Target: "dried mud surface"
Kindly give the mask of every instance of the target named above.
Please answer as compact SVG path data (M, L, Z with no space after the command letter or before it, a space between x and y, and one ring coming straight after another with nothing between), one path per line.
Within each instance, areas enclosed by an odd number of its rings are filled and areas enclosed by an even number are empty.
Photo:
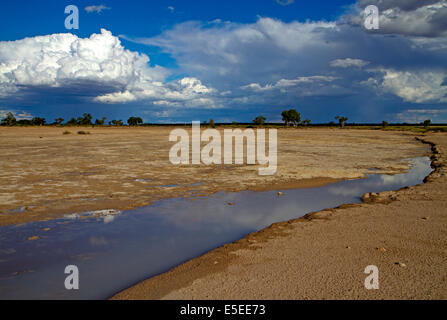
M114 128L66 128L44 127L15 128L0 127L0 226L56 218L70 213L109 209L125 210L148 205L160 199L174 197L196 197L209 195L219 191L266 190L321 186L341 179L362 177L367 173L396 173L409 169L402 159L424 155L427 149L414 140L414 134L365 130L315 129L278 129L278 174L271 176L259 176L257 165L229 165L207 166L203 165L175 166L169 162L169 150L174 143L168 140L171 128L164 127ZM80 130L91 132L85 135L76 134ZM67 129L71 134L63 134Z

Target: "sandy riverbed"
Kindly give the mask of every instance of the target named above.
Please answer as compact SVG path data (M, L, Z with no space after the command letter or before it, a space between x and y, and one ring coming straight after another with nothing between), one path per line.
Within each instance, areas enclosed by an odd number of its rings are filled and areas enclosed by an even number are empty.
M14 128L0 127L0 226L55 218L68 213L107 209L129 209L150 204L159 199L173 197L194 197L208 195L218 191L262 190L320 186L341 179L362 177L367 173L397 173L409 168L402 159L421 156L428 150L415 141L413 133L387 132L373 130L307 129L279 129L278 134L278 170L275 176L258 176L258 166L239 165L199 166L173 166L168 159L169 150L173 144L167 139L172 128L160 127L138 128L56 128L52 127L32 128ZM86 135L77 135L80 130L91 132ZM64 136L65 129L72 133Z
M447 299L447 192L446 159L443 154L447 149L447 134L430 134L423 138L436 144L434 164L436 168L425 184L393 192L384 193L367 203L344 206L311 214L304 218L277 224L234 243L217 249L201 257L192 260L166 273L143 282L115 296L114 299ZM376 265L379 270L379 290L366 290L364 286L366 275L364 271L367 265ZM359 132L348 132L353 135L365 133Z

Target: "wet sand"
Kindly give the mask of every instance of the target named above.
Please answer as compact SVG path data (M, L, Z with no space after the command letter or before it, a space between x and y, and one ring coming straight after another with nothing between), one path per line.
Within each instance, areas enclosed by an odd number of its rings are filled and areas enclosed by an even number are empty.
M422 156L427 150L414 140L414 133L386 132L377 130L303 129L278 129L278 170L275 176L259 176L257 165L175 166L168 161L169 150L173 144L168 139L172 127L140 127L136 128L120 127L112 128L0 127L0 226L58 218L65 214L106 209L126 210L148 205L160 199L175 197L188 197L193 198L209 195L219 191L266 190L321 186L342 179L363 177L367 173L396 173L406 171L409 167L402 159ZM76 134L80 130L91 133L84 135ZM67 129L71 134L63 134Z
M363 204L347 205L310 214L303 218L275 224L268 228L250 235L234 243L226 245L188 262L168 272L145 281L116 295L112 299L447 299L447 185L446 166L447 134L437 133L422 138L437 145L432 147L434 172L427 178L425 184L396 191L367 196ZM364 269L371 264L379 268L379 290L366 290L364 284L365 278Z

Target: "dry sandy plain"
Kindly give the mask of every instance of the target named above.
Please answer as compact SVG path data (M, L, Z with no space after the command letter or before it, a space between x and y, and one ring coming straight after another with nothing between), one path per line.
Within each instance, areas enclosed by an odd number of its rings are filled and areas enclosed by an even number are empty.
M400 173L409 168L403 159L431 154L430 148L415 139L416 135L409 132L388 132L377 130L301 129L279 129L278 134L278 170L275 176L258 176L258 166L237 165L205 166L173 166L168 159L169 149L174 144L167 139L172 128L162 127L138 128L0 128L0 226L56 218L68 213L105 209L129 209L150 204L162 198L204 196L219 191L268 190L318 186L344 179L363 177L367 173ZM117 295L115 299L209 299L289 299L352 298L447 298L447 197L445 167L438 167L425 184L390 194L384 194L368 203L346 206L311 214L301 219L277 224L234 243L223 246L157 277L148 280ZM365 290L363 270L368 265L378 265L380 272L380 290ZM428 134L424 139L436 143L438 152L447 149L447 134ZM90 131L89 135L77 135L78 130ZM444 159L438 154L437 166L444 163ZM67 129L73 134L62 134Z

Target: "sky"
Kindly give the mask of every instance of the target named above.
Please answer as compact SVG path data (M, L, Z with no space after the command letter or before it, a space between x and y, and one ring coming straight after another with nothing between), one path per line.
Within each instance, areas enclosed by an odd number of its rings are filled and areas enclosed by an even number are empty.
M282 110L294 108L313 123L330 122L338 115L347 116L350 122L367 123L386 121L416 123L429 119L436 123L447 123L447 0L238 0L196 0L192 1L170 0L94 0L66 1L3 0L0 4L0 117L12 111L18 119L45 117L49 123L59 116L67 120L87 112L98 118L127 120L130 116L139 116L148 123L180 123L213 118L216 122L250 122L259 115L265 116L268 122L280 122ZM365 10L371 4L379 9L378 29L367 29ZM67 29L65 22L72 12L64 13L68 5L77 6L79 13L79 29Z

